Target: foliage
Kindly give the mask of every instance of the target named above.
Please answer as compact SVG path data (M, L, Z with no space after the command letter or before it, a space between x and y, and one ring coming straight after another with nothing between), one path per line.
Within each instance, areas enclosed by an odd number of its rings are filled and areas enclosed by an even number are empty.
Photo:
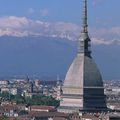
M57 100L56 100L50 96L39 96L35 95L31 98L27 98L26 101L26 103L32 105L43 105L54 106L58 106L59 105L59 101Z
M25 98L19 94L18 94L14 96L14 100L18 103L16 104L25 104Z
M0 94L0 97L4 100L9 100L9 98L12 100L16 101L17 104L23 104L38 105L43 105L54 106L58 106L59 105L59 101L54 99L53 97L49 96L43 96L33 95L32 98L27 97L27 98L24 97L19 94L15 95L12 95L7 92L4 92Z
M2 92L1 94L0 92L0 97L5 99L9 99L9 93L7 92Z
M5 116L1 116L0 119L1 120L7 120L9 119Z

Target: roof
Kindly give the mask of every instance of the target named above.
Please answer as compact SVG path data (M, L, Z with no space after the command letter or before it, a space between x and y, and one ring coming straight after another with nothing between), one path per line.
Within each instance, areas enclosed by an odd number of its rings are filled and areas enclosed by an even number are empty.
M54 117L53 120L66 120L66 118L62 117Z
M82 115L82 118L86 118L93 119L94 118L95 119L100 118L90 114L84 114L86 115Z
M59 117L68 117L70 115L66 114L57 112L35 112L31 111L30 113L29 111L29 116L34 117L56 117L54 116Z
M31 109L37 109L48 110L52 110L56 107L52 106L41 106L35 105L37 106L31 106Z
M21 116L17 117L17 120L29 120L29 117L27 116ZM16 117L9 117L8 120L16 120Z
M64 82L64 86L67 87L74 87L78 88L77 87L81 88L86 87L103 87L103 84L101 75L94 61L91 57L86 56L83 54L77 54L77 55L70 67L68 71Z
M9 112L11 110L18 110L18 107L15 105L4 105L6 106L1 106L5 112Z

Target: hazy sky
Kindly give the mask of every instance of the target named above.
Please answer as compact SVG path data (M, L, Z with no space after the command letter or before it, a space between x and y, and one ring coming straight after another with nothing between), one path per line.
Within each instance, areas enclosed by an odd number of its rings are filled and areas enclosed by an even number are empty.
M78 23L78 25L81 21L81 16L82 0L0 0L0 16L10 16L25 17L36 20L49 21L63 21L67 22ZM120 7L120 0L88 0L89 21L89 25L94 26L107 26L105 27L112 26L116 26L119 24L120 18L119 12L120 10L119 5Z
M73 40L77 39L80 34L80 30L82 14L82 1L84 0L0 0L0 36L5 36L3 35L21 37L33 35L48 36L64 38L68 38L69 40ZM111 77L115 78L120 75L120 67L118 66L120 59L119 55L120 37L120 0L88 0L88 16L89 20L88 21L90 37L94 45L98 45L100 46L95 46L101 54L101 50L106 53L102 56L106 61L104 63L100 61L101 66L104 66L100 68L103 72L104 73L108 73L106 79L107 77L107 79ZM0 44L1 51L0 58L3 58L3 63L1 62L3 66L1 71L5 72L5 74L7 70L10 75L9 70L14 69L14 65L16 69L12 71L14 71L18 70L18 74L20 68L25 70L28 72L30 67L31 63L30 63L29 67L21 66L21 59L20 62L20 67L18 66L19 61L15 60L17 62L15 65L13 60L13 65L8 63L11 61L7 59L6 56L10 59L13 57L9 57L9 55L13 55L14 51L16 52L16 46L19 42L15 40L16 41L11 42L7 42L3 39L5 43L4 45ZM8 51L9 54L9 48L8 50L6 44L10 44L11 54L6 55ZM112 75L113 71L118 71L114 73L118 75ZM98 55L97 59L99 61L101 57ZM116 61L116 65L112 64L114 62L112 61ZM30 57L26 55L25 53L26 59L27 57L29 58ZM20 56L17 58L25 58ZM4 57L5 50L6 51L7 51ZM27 41L22 42L22 44ZM32 50L31 48L27 50ZM115 53L117 54L113 54L113 51ZM109 57L106 59L107 55ZM97 47L101 47L100 49ZM19 53L19 52L15 54L15 55ZM6 63L4 62L6 59ZM25 62L23 59L23 63ZM56 47L55 45L53 48ZM38 48L40 48L39 45ZM34 58L36 57L31 57ZM35 62L36 58L34 61ZM21 73L24 74L26 73ZM108 76L111 75L110 77Z

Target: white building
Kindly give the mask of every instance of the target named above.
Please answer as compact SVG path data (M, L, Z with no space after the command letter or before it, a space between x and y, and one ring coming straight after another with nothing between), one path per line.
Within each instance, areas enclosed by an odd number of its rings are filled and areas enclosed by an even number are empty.
M5 85L9 84L9 81L7 80L0 80L0 85Z
M17 95L18 93L18 89L16 88L12 88L11 87L10 92L12 95Z

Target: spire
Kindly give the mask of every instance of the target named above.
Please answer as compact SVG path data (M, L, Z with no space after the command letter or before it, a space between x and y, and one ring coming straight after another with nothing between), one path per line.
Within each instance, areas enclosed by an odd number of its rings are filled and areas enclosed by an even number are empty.
M82 53L86 56L92 57L91 56L90 53L91 55L90 46L90 41L91 41L88 35L88 33L87 26L88 28L87 19L87 0L83 0L83 10L82 25L82 29L79 41L78 51L78 55L80 53Z
M87 0L83 0L83 16L82 20L83 18L82 28L82 32L86 33L87 31L87 25L88 27L87 22Z

